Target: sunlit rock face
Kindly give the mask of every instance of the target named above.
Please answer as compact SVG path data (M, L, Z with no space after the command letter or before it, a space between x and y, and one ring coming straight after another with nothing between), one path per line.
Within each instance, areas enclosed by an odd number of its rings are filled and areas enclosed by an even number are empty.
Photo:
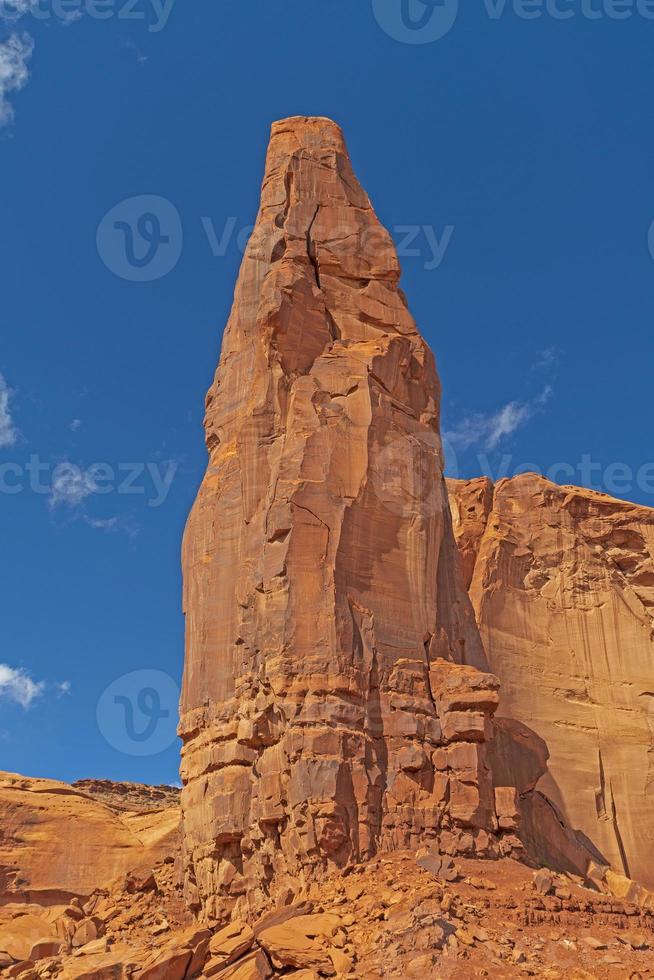
M251 906L323 869L438 837L446 847L483 851L496 824L484 744L497 700L497 680L474 669L487 666L470 604L459 576L443 471L439 421L439 385L433 356L418 331L398 284L400 271L394 246L353 173L340 128L328 119L296 117L273 124L257 223L243 260L216 376L206 400L207 472L187 526L183 550L187 644L181 718L183 798L187 896L208 918L246 904ZM470 746L462 775L457 758L446 759L448 741ZM449 687L445 674L453 662L468 667Z
M654 510L575 487L560 487L530 473L492 486L487 480L448 481L455 529L480 629L491 667L502 683L501 717L518 719L541 737L549 750L548 769L537 788L554 803L570 826L581 831L605 863L650 887L654 886L654 543ZM520 774L506 762L507 780L521 786Z
M179 848L180 817L178 791L167 787L148 787L97 780L81 781L73 786L54 780L33 778L0 771L0 908L31 901L47 905L67 904L74 898L87 899L93 892L108 888L116 880L130 872L147 877L154 865Z

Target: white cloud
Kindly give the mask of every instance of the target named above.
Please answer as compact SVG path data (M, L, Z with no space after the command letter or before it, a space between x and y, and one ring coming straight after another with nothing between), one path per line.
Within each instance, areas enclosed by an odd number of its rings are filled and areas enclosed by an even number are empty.
M38 16L39 0L0 0L0 21L15 22L32 11ZM61 22L66 26L79 20L84 16L84 10L80 7L69 11L65 11L61 4L56 12L50 12Z
M140 531L139 525L130 517L126 515L117 515L106 518L95 518L83 513L82 518L86 525L92 528L106 533L117 532L124 533L132 540L137 537Z
M542 370L551 373L553 368L557 366L562 352L557 347L553 346L538 352L536 360L532 366L531 371L537 371Z
M84 518L85 523L92 528L107 531L117 530L119 524L119 518L116 516L104 519L94 518L85 515Z
M97 491L98 487L96 482L90 474L74 464L63 462L58 465L54 471L50 499L49 503L51 508L61 505L72 507L77 507L89 496Z
M139 532L139 526L128 515L113 515L106 517L96 517L87 513L86 500L94 494L104 492L102 487L93 476L93 468L85 470L80 466L64 460L56 466L53 472L48 505L51 511L63 507L67 512L67 521L80 521L91 528L105 533L124 532L130 538L135 538Z
M534 416L547 402L553 393L551 386L547 385L537 397L527 402L512 401L495 412L488 415L476 413L463 419L451 430L445 434L447 441L455 448L465 450L474 445L483 444L486 449L495 449L502 439L511 435Z
M81 420L79 419L73 419L69 425L69 429L74 432L75 432L79 430L81 426Z
M55 685L59 697L72 694L71 693L72 686L70 681L66 680L67 681L60 682Z
M28 63L32 55L34 43L29 34L12 34L7 40L0 44L0 127L12 121L14 114L13 108L8 100L9 95L20 90L27 84L29 77Z
M43 693L45 686L44 682L35 682L26 671L20 668L16 669L0 663L0 697L13 701L26 709L30 707L33 701Z
M530 404L521 404L517 402L512 402L505 406L488 420L487 442L490 449L495 448L502 438L512 434L532 416L532 408Z
M35 0L0 0L0 19L8 21L16 21L29 12L35 5Z
M142 66L146 64L148 60L148 56L141 51L132 39L124 39L120 41L123 49L132 51L138 64Z
M7 384L2 374L0 374L0 448L5 448L14 445L17 440L18 436L10 411L10 400L12 393Z

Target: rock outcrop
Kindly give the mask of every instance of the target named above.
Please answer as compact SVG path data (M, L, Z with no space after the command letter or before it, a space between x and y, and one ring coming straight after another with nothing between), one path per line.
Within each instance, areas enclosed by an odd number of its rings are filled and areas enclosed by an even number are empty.
M341 130L327 119L296 117L273 124L258 218L240 273L217 374L205 404L209 466L186 529L183 557L187 646L181 710L183 804L188 900L209 918L262 901L315 869L339 866L448 834L449 846L483 850L496 823L483 746L496 702L496 679L474 673L487 664L457 565L445 487L439 425L439 385L433 357L417 329L398 284L400 273L395 249L352 171ZM455 662L467 667L450 690L446 666Z
M599 864L610 865L628 879L636 879L651 889L654 885L654 669L654 510L574 487L555 485L531 473L492 486L487 480L448 481L454 524L480 630L493 672L501 679L502 698L499 713L505 745L514 719L529 727L546 745L542 768L530 786L528 773L516 761L522 753L503 752L506 779L525 791L536 788L539 795L529 797L529 819L532 839L538 832L547 844L547 826L557 827L552 803L570 826L580 831ZM502 739L496 739L492 749L496 756ZM531 737L531 758L539 754Z
M346 876L336 868L322 878L287 892L280 903L262 916L235 917L226 925L193 923L185 910L175 867L175 847L144 876L129 874L94 890L88 899L40 905L11 896L0 904L0 975L16 980L266 980L320 980L324 977L352 980L447 977L457 980L478 976L510 978L541 976L556 980L650 976L654 967L654 895L636 905L626 893L618 897L588 889L574 876L531 869L509 858L487 861L472 857L448 858L432 846L375 858L352 868ZM148 804L149 788L103 784L96 788L104 798ZM82 838L97 827L83 810L76 818L76 829ZM44 810L58 805L53 794L42 797ZM451 694L462 689L458 680L449 686ZM152 788L152 797L159 798L161 788Z
M133 870L148 868L178 848L180 819L179 792L169 788L147 789L128 784L92 783L91 792L53 780L31 778L0 772L0 904L25 901L47 904L87 897L96 889ZM102 802L91 793L101 787Z
M150 787L91 779L73 786L57 781L0 773L0 975L28 980L57 977L61 980L102 980L109 977L125 977L147 962L155 938L175 925L181 926L190 920L181 900L179 862L175 865L180 846L179 790L169 787Z

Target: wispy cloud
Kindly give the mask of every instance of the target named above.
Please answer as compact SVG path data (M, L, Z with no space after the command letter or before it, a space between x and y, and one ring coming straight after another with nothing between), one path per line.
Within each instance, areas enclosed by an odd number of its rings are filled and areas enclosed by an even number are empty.
M0 664L0 697L15 703L27 710L37 698L43 694L45 687L45 682L35 682L27 672L20 668L13 668L4 664Z
M27 83L29 79L29 73L28 64L33 53L34 43L30 35L26 33L13 34L5 41L0 44L0 127L6 125L14 119L14 111L9 99L10 95L21 90Z
M18 434L13 421L10 410L10 401L12 393L7 384L2 374L0 374L0 448L6 448L15 444L18 438Z
M80 419L73 419L69 425L69 429L74 432L78 431L82 424Z
M510 436L533 417L549 400L553 393L552 387L548 384L537 397L528 401L512 401L493 413L487 414L475 413L464 418L452 429L445 433L446 440L456 449L465 450L474 445L482 445L488 449L495 449L503 438Z
M74 508L79 507L86 498L98 490L98 486L92 475L78 466L64 462L57 466L53 478L49 504L51 508L62 505Z
M36 4L35 0L0 0L0 19L13 22L19 19L30 11Z
M121 532L133 539L140 533L140 526L128 515L119 514L102 517L92 516L87 510L87 501L92 495L106 492L93 474L93 467L85 469L81 466L64 460L56 465L53 471L48 506L51 511L64 512L66 524L80 521L94 530L106 533Z
M66 680L67 681L59 682L55 685L57 692L57 696L62 697L71 694L72 686L70 681Z
M536 359L531 367L531 371L544 371L551 375L558 364L562 353L557 347L552 346L537 352Z
M136 62L142 66L146 64L148 60L148 56L144 54L132 39L121 39L121 47L125 50L131 51L134 55Z
M39 0L0 0L0 19L9 22L16 22L24 16L32 11L38 15ZM78 20L84 16L84 12L80 5L79 9L67 10L63 10L63 3L59 7L56 11L56 17L65 25Z
M117 515L105 518L98 518L83 514L83 520L86 525L93 529L108 533L120 532L125 534L129 538L133 540L140 534L140 527L137 522L127 515Z
M84 518L85 523L92 528L107 531L117 530L119 523L119 518L115 516L106 519L94 518L85 515Z

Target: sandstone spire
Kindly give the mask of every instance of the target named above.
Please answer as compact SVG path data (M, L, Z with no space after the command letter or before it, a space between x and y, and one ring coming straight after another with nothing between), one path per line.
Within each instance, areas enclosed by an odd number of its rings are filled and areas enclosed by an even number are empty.
M439 386L433 356L418 332L398 285L400 271L394 246L353 173L340 128L329 119L294 117L273 124L256 226L242 264L215 381L207 397L206 434L210 463L187 527L183 551L187 645L181 721L184 830L189 898L209 916L218 915L225 902L259 904L268 893L299 882L304 874L439 836L455 850L460 827L467 827L465 847L483 850L496 820L482 746L497 699L495 680L473 669L486 663L465 590L460 583L446 492L439 429ZM459 761L448 763L443 743L456 740ZM452 662L469 666L447 672Z

